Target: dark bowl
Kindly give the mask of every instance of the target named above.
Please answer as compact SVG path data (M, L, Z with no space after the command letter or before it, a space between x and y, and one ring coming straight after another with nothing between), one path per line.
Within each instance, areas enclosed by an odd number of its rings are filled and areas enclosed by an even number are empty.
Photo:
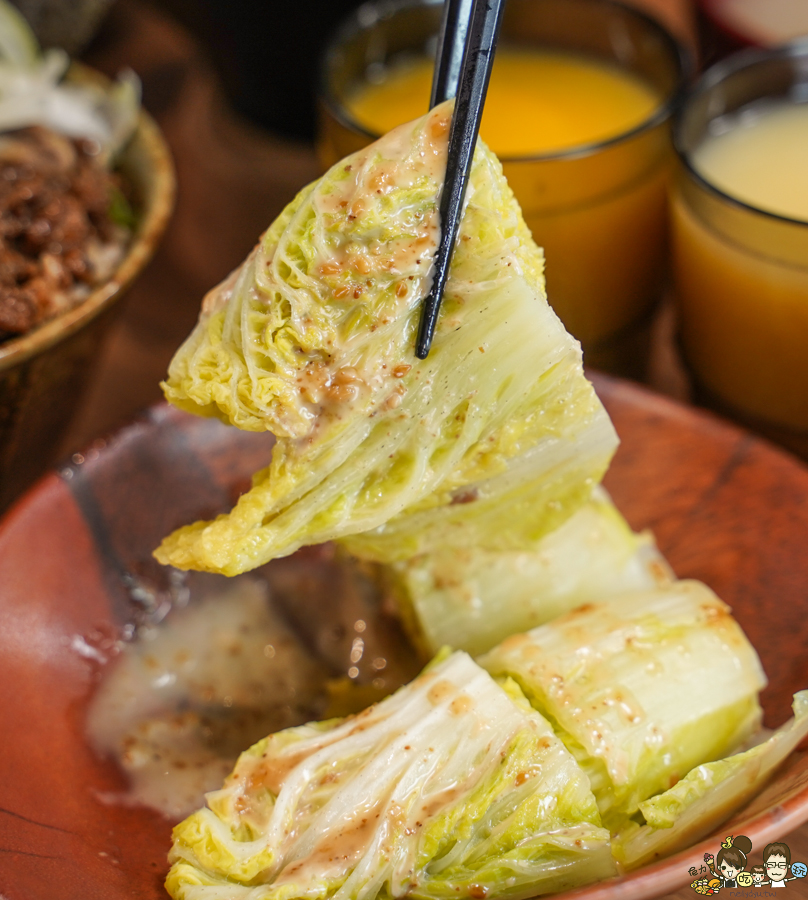
M104 671L103 655L76 652L77 640L114 636L134 614L127 587L133 575L159 589L166 584L165 572L150 556L162 536L180 524L227 509L249 482L250 474L266 463L271 440L158 405L143 418L46 477L11 510L0 525L0 772L0 892L9 900L161 900L172 824L149 809L102 803L98 797L126 788L123 775L110 763L95 757L84 734L87 702ZM808 468L765 442L705 414L678 405L623 382L601 378L596 384L623 440L606 484L634 528L653 528L659 544L679 576L702 579L734 607L735 614L759 652L770 681L762 697L768 726L778 726L789 716L792 693L808 685ZM782 840L808 818L808 754L796 753L762 794L707 841L633 873L565 895L592 900L638 900L663 895L690 882L689 867L701 865L704 851L715 853L725 835L744 832L758 849L768 841Z

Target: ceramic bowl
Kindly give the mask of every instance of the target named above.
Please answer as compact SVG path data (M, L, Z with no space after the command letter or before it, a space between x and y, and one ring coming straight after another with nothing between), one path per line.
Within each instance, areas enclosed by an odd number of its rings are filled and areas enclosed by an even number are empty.
M151 550L173 527L226 509L249 484L249 475L266 462L271 440L160 406L107 441L98 443L59 472L50 473L10 511L0 525L0 803L0 892L10 900L166 900L163 886L173 824L147 808L102 802L102 798L126 789L125 779L115 766L93 754L85 735L86 706L107 665L104 646L134 614L127 587L133 575L158 591L166 589L166 572L151 558ZM729 603L760 655L770 681L762 696L767 726L777 726L789 717L792 692L808 686L808 552L808 468L765 442L705 414L678 405L624 382L599 379L596 384L623 439L606 484L634 528L650 527L678 576L702 579ZM565 895L565 900L636 900L664 895L693 881L687 870L701 864L705 850L715 854L726 834L745 833L759 850L769 841L782 840L808 818L808 754L797 752L762 793L713 836L694 847L624 876Z
M173 167L168 149L154 121L141 110L136 131L120 161L120 169L130 181L139 200L139 223L128 250L112 279L96 288L80 305L20 337L0 343L0 511L52 463L59 447L59 442L81 400L92 373L105 335L120 308L119 300L150 259L160 240L172 211L175 188ZM99 74L75 65L71 71L71 80L99 79Z

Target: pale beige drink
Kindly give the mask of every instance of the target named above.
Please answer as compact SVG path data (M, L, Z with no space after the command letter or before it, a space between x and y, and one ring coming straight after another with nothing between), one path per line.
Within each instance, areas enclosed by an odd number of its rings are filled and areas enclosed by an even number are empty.
M800 223L804 223L803 233L808 232L808 104L783 99L757 102L739 113L714 122L710 133L691 155L691 165L706 182L734 200L776 217L795 221L793 240L786 229L777 241L762 232L756 236L754 218L741 225L728 217L710 222L679 194L673 205L674 256L684 345L687 359L700 382L720 399L755 417L796 430L808 430L808 249L804 235L800 250ZM762 215L760 225L765 228L768 216Z

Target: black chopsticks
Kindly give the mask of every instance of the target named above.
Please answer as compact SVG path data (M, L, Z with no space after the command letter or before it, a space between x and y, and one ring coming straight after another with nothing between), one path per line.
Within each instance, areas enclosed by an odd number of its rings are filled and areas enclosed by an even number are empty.
M416 344L416 354L419 359L427 358L432 341L462 212L462 205L468 180L490 75L505 0L444 0L445 4L432 87L432 105L442 102L457 92L449 138L446 173L439 208L441 235L434 261L432 287L423 305ZM462 64L458 63L463 45Z
M451 97L456 96L467 35L471 19L473 0L444 0L442 20L437 44L429 109L433 108Z

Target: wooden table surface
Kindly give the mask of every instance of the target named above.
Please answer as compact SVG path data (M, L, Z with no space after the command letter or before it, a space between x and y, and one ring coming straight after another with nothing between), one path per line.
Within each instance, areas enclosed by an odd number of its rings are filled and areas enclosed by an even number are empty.
M112 75L126 65L136 70L144 83L144 104L157 119L171 147L176 162L179 190L175 216L155 259L131 291L122 318L111 334L88 396L61 448L67 456L127 421L145 407L161 399L159 384L174 351L193 326L203 294L243 260L259 235L299 188L319 173L312 147L279 139L251 127L230 112L202 50L179 24L142 0L118 0L101 39L85 57L89 63ZM652 386L679 399L688 400L688 384L673 349L671 313L665 310L655 325L654 350L649 380ZM691 40L694 33L692 10L688 0L634 0L660 16L684 39ZM787 837L794 859L808 861L808 826ZM808 896L808 884L789 885L786 897ZM695 897L689 887L669 896L667 900Z

